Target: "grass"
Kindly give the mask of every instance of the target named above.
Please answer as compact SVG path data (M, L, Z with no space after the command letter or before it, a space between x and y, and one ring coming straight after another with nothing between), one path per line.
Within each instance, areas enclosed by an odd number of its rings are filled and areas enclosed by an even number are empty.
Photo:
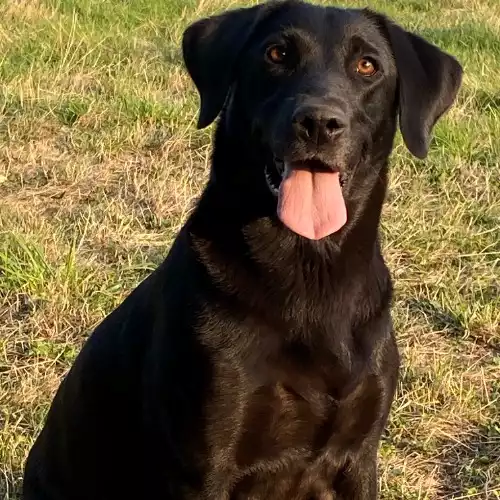
M210 132L195 130L197 96L182 67L179 46L182 30L192 20L236 3L229 0L5 0L0 5L0 365L0 500L19 499L23 462L58 385L92 328L161 261L207 176ZM383 223L385 252L396 282L395 321L404 362L396 400L381 450L381 491L383 499L500 499L500 83L500 3L496 0L374 0L369 3L456 54L465 66L466 78L458 103L437 128L429 159L417 162L406 152L399 137L392 161L392 180Z

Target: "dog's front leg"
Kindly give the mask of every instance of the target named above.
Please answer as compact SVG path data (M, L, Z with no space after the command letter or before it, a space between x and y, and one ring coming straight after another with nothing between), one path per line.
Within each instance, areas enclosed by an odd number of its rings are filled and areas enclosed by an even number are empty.
M376 500L378 496L377 465L377 455L376 450L352 460L349 464L336 479L334 483L334 488L336 495L336 500Z

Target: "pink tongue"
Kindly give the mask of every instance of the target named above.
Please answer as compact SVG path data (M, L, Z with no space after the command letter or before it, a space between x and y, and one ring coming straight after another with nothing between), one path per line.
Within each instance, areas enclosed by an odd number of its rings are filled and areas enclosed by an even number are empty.
M347 212L340 184L339 173L323 172L312 172L308 170L301 170L291 169L280 186L278 208L278 215L282 222L291 230L300 235L313 240L318 240L338 231L347 223Z

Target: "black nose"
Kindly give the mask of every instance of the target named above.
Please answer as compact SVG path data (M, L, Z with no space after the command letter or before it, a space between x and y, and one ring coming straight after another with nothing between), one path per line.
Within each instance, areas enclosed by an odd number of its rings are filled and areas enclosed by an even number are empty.
M340 111L324 107L302 107L297 110L293 117L293 125L296 135L304 140L313 142L319 146L333 142L342 134L346 127L346 119L344 114Z

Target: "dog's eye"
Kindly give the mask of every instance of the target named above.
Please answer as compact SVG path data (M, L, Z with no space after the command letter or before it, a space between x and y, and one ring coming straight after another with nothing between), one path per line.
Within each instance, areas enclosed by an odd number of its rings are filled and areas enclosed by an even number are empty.
M286 45L272 45L266 49L266 55L269 61L270 61L274 64L285 64L289 55Z
M368 77L374 76L377 73L378 69L376 62L372 59L368 57L364 57L359 59L356 66L356 72L363 76Z

